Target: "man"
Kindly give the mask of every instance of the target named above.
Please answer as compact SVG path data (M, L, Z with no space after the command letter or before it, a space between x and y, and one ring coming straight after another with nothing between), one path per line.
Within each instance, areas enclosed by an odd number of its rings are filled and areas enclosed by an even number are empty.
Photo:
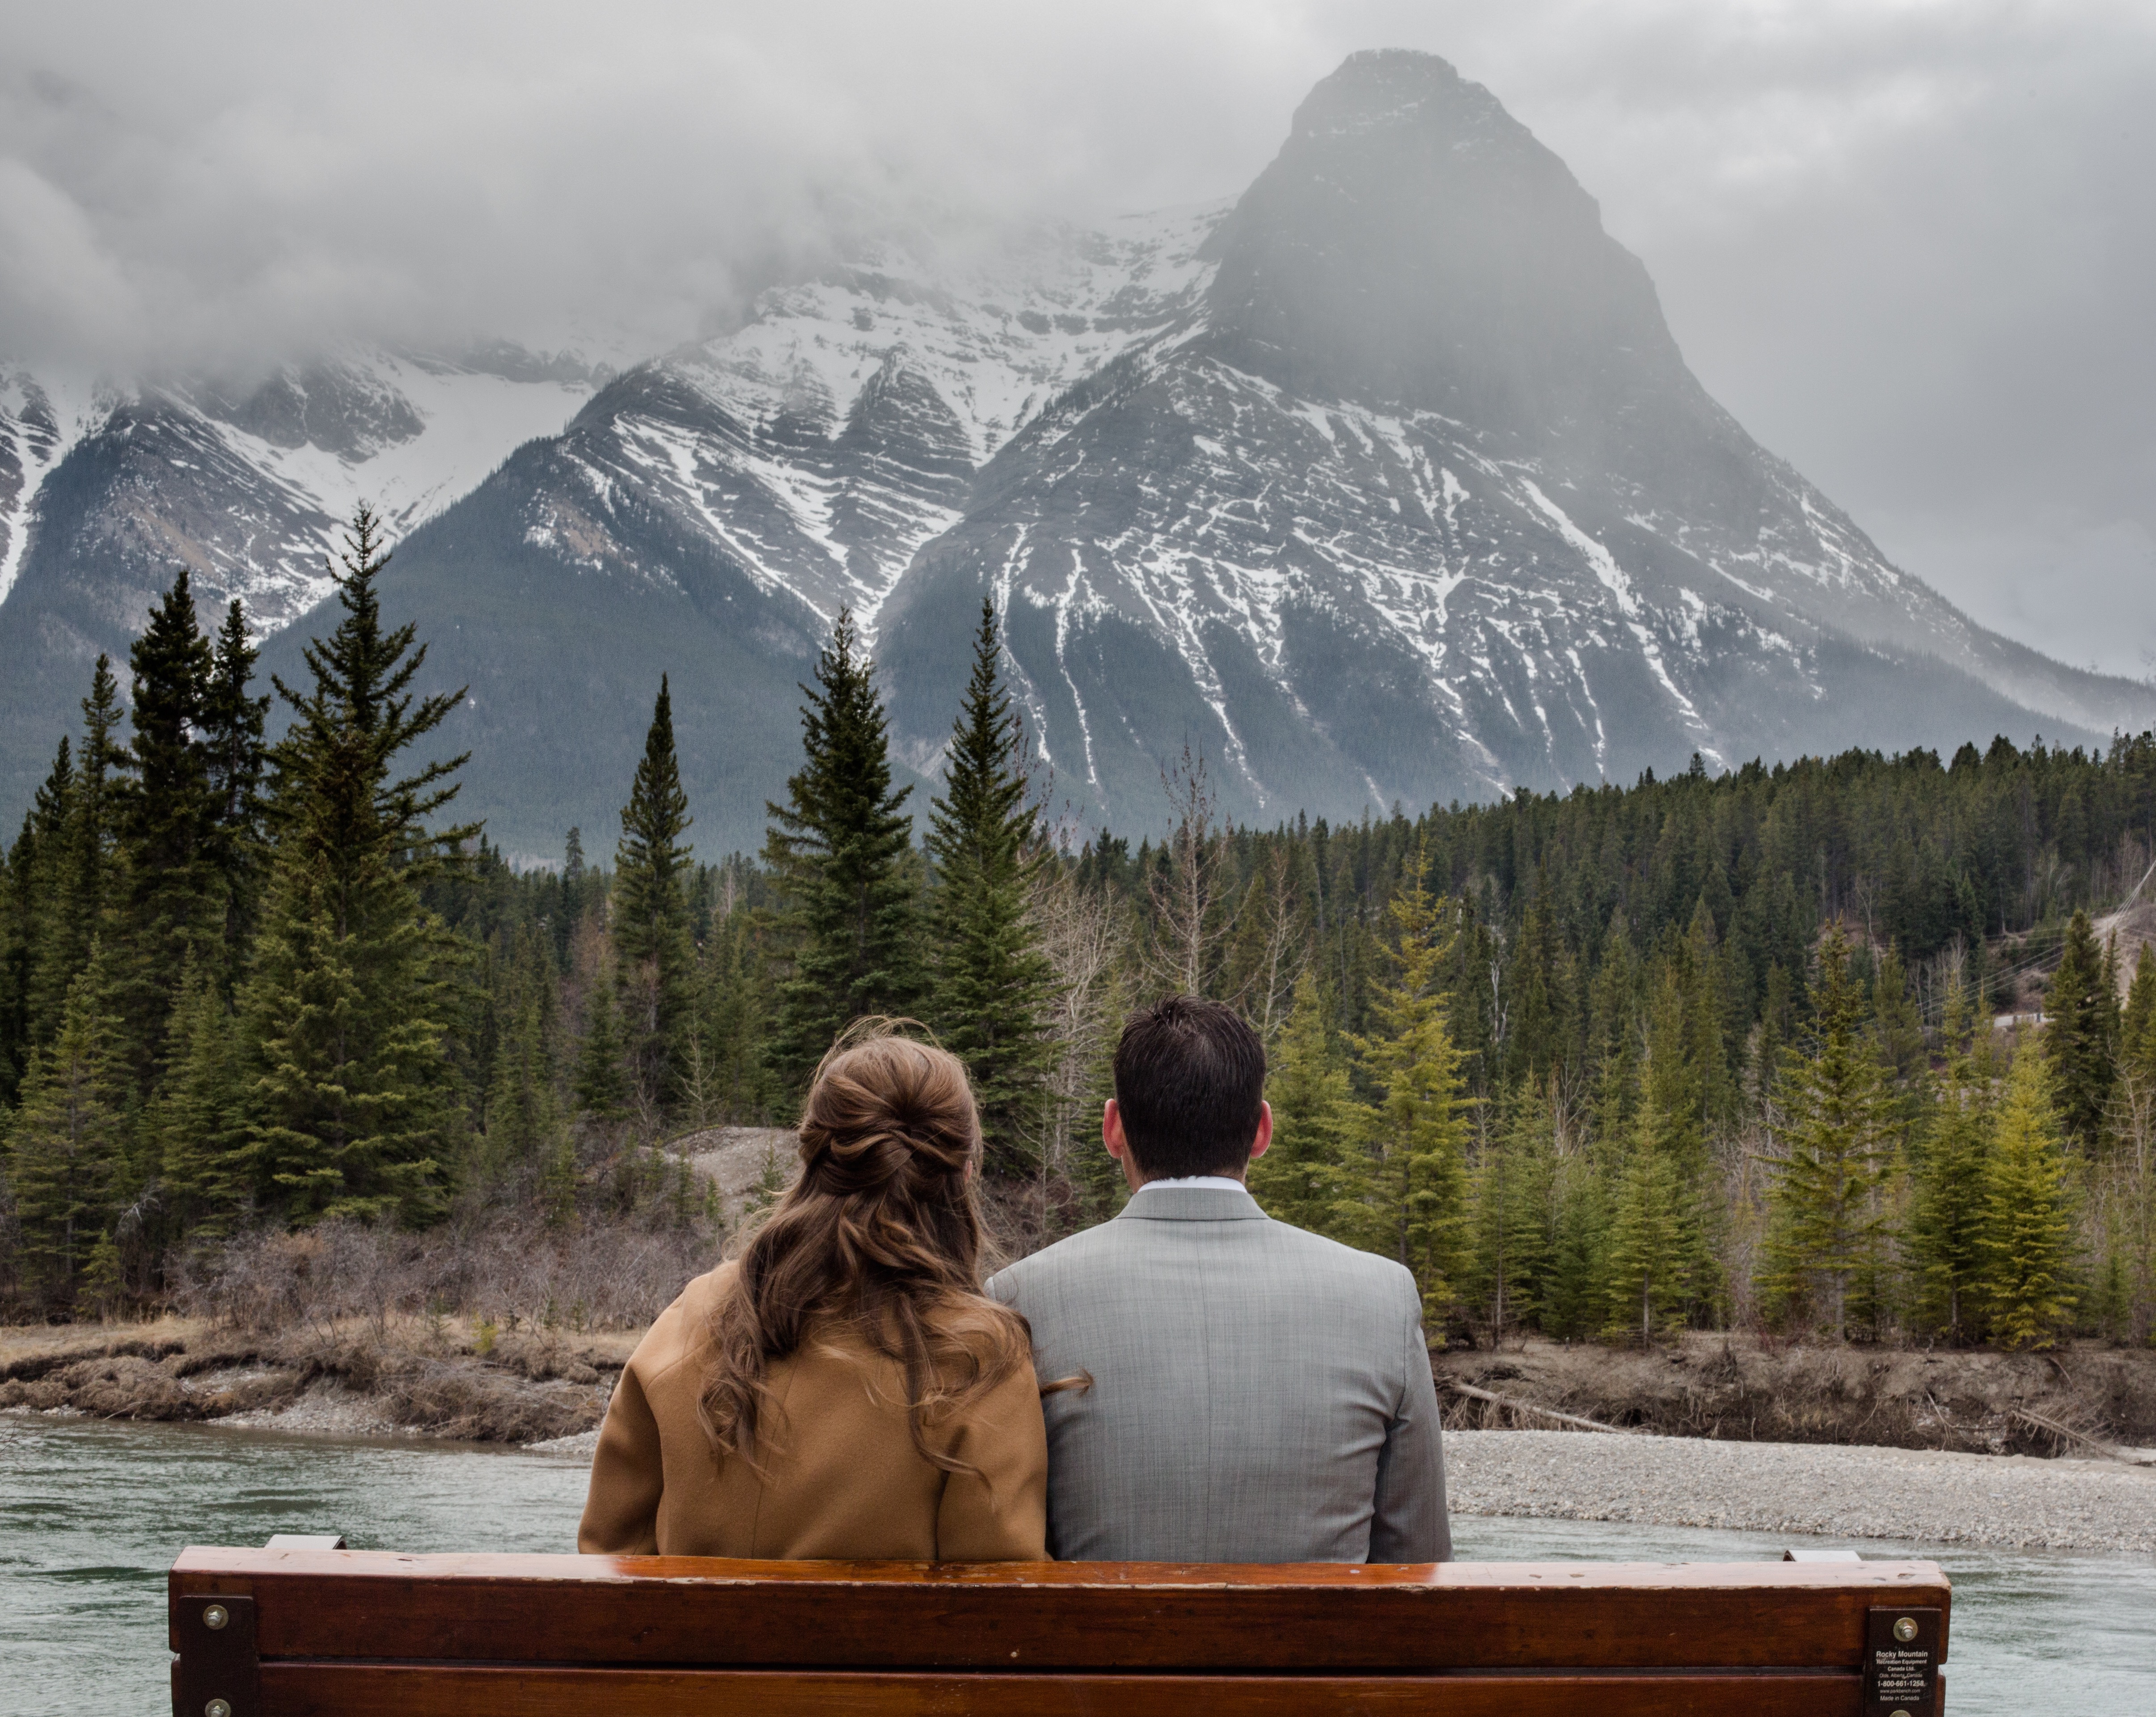
M1438 1411L1414 1281L1405 1267L1268 1219L1245 1186L1249 1162L1270 1144L1263 1047L1250 1026L1224 1005L1183 995L1133 1015L1119 1041L1102 1134L1134 1194L1120 1216L1019 1262L989 1281L988 1291L1029 1319L1040 1379L1081 1380L1047 1394L1050 1552L1059 1560L1416 1562L1450 1560Z

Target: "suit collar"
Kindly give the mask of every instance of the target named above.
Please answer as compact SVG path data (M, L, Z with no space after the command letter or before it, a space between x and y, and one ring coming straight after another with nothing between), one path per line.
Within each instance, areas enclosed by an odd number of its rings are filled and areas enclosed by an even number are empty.
M1265 1211L1245 1190L1147 1185L1133 1194L1117 1219L1186 1221L1266 1220Z

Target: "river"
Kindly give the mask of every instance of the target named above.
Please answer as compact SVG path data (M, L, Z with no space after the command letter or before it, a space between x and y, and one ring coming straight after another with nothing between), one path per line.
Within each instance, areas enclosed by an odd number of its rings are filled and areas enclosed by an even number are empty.
M355 1548L553 1552L570 1549L583 1488L583 1463L555 1455L396 1441L336 1441L213 1427L131 1426L0 1414L0 1712L27 1717L147 1717L170 1709L164 1619L166 1569L187 1543L259 1545L272 1533L341 1531ZM2033 1711L2156 1712L2156 1559L1962 1549L1873 1540L1804 1540L1805 1548L1852 1548L1870 1557L1921 1556L1941 1562L1955 1584L1948 1709L1960 1716ZM1766 1535L1573 1522L1457 1517L1457 1552L1473 1560L1775 1560L1790 1540Z

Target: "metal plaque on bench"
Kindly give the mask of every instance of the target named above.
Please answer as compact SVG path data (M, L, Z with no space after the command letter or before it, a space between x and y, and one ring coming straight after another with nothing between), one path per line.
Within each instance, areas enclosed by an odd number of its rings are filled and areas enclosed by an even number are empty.
M1932 1717L1937 1700L1942 1627L1941 1612L1936 1608L1874 1608L1869 1611L1864 1670L1864 1717Z

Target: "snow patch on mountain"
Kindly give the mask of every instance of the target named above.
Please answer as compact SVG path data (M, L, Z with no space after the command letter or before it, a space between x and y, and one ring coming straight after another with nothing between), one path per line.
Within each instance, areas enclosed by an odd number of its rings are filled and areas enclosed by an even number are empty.
M114 401L110 389L53 373L33 375L25 368L0 363L0 603L4 603L16 580L27 550L38 491L45 479L78 442L100 427Z

